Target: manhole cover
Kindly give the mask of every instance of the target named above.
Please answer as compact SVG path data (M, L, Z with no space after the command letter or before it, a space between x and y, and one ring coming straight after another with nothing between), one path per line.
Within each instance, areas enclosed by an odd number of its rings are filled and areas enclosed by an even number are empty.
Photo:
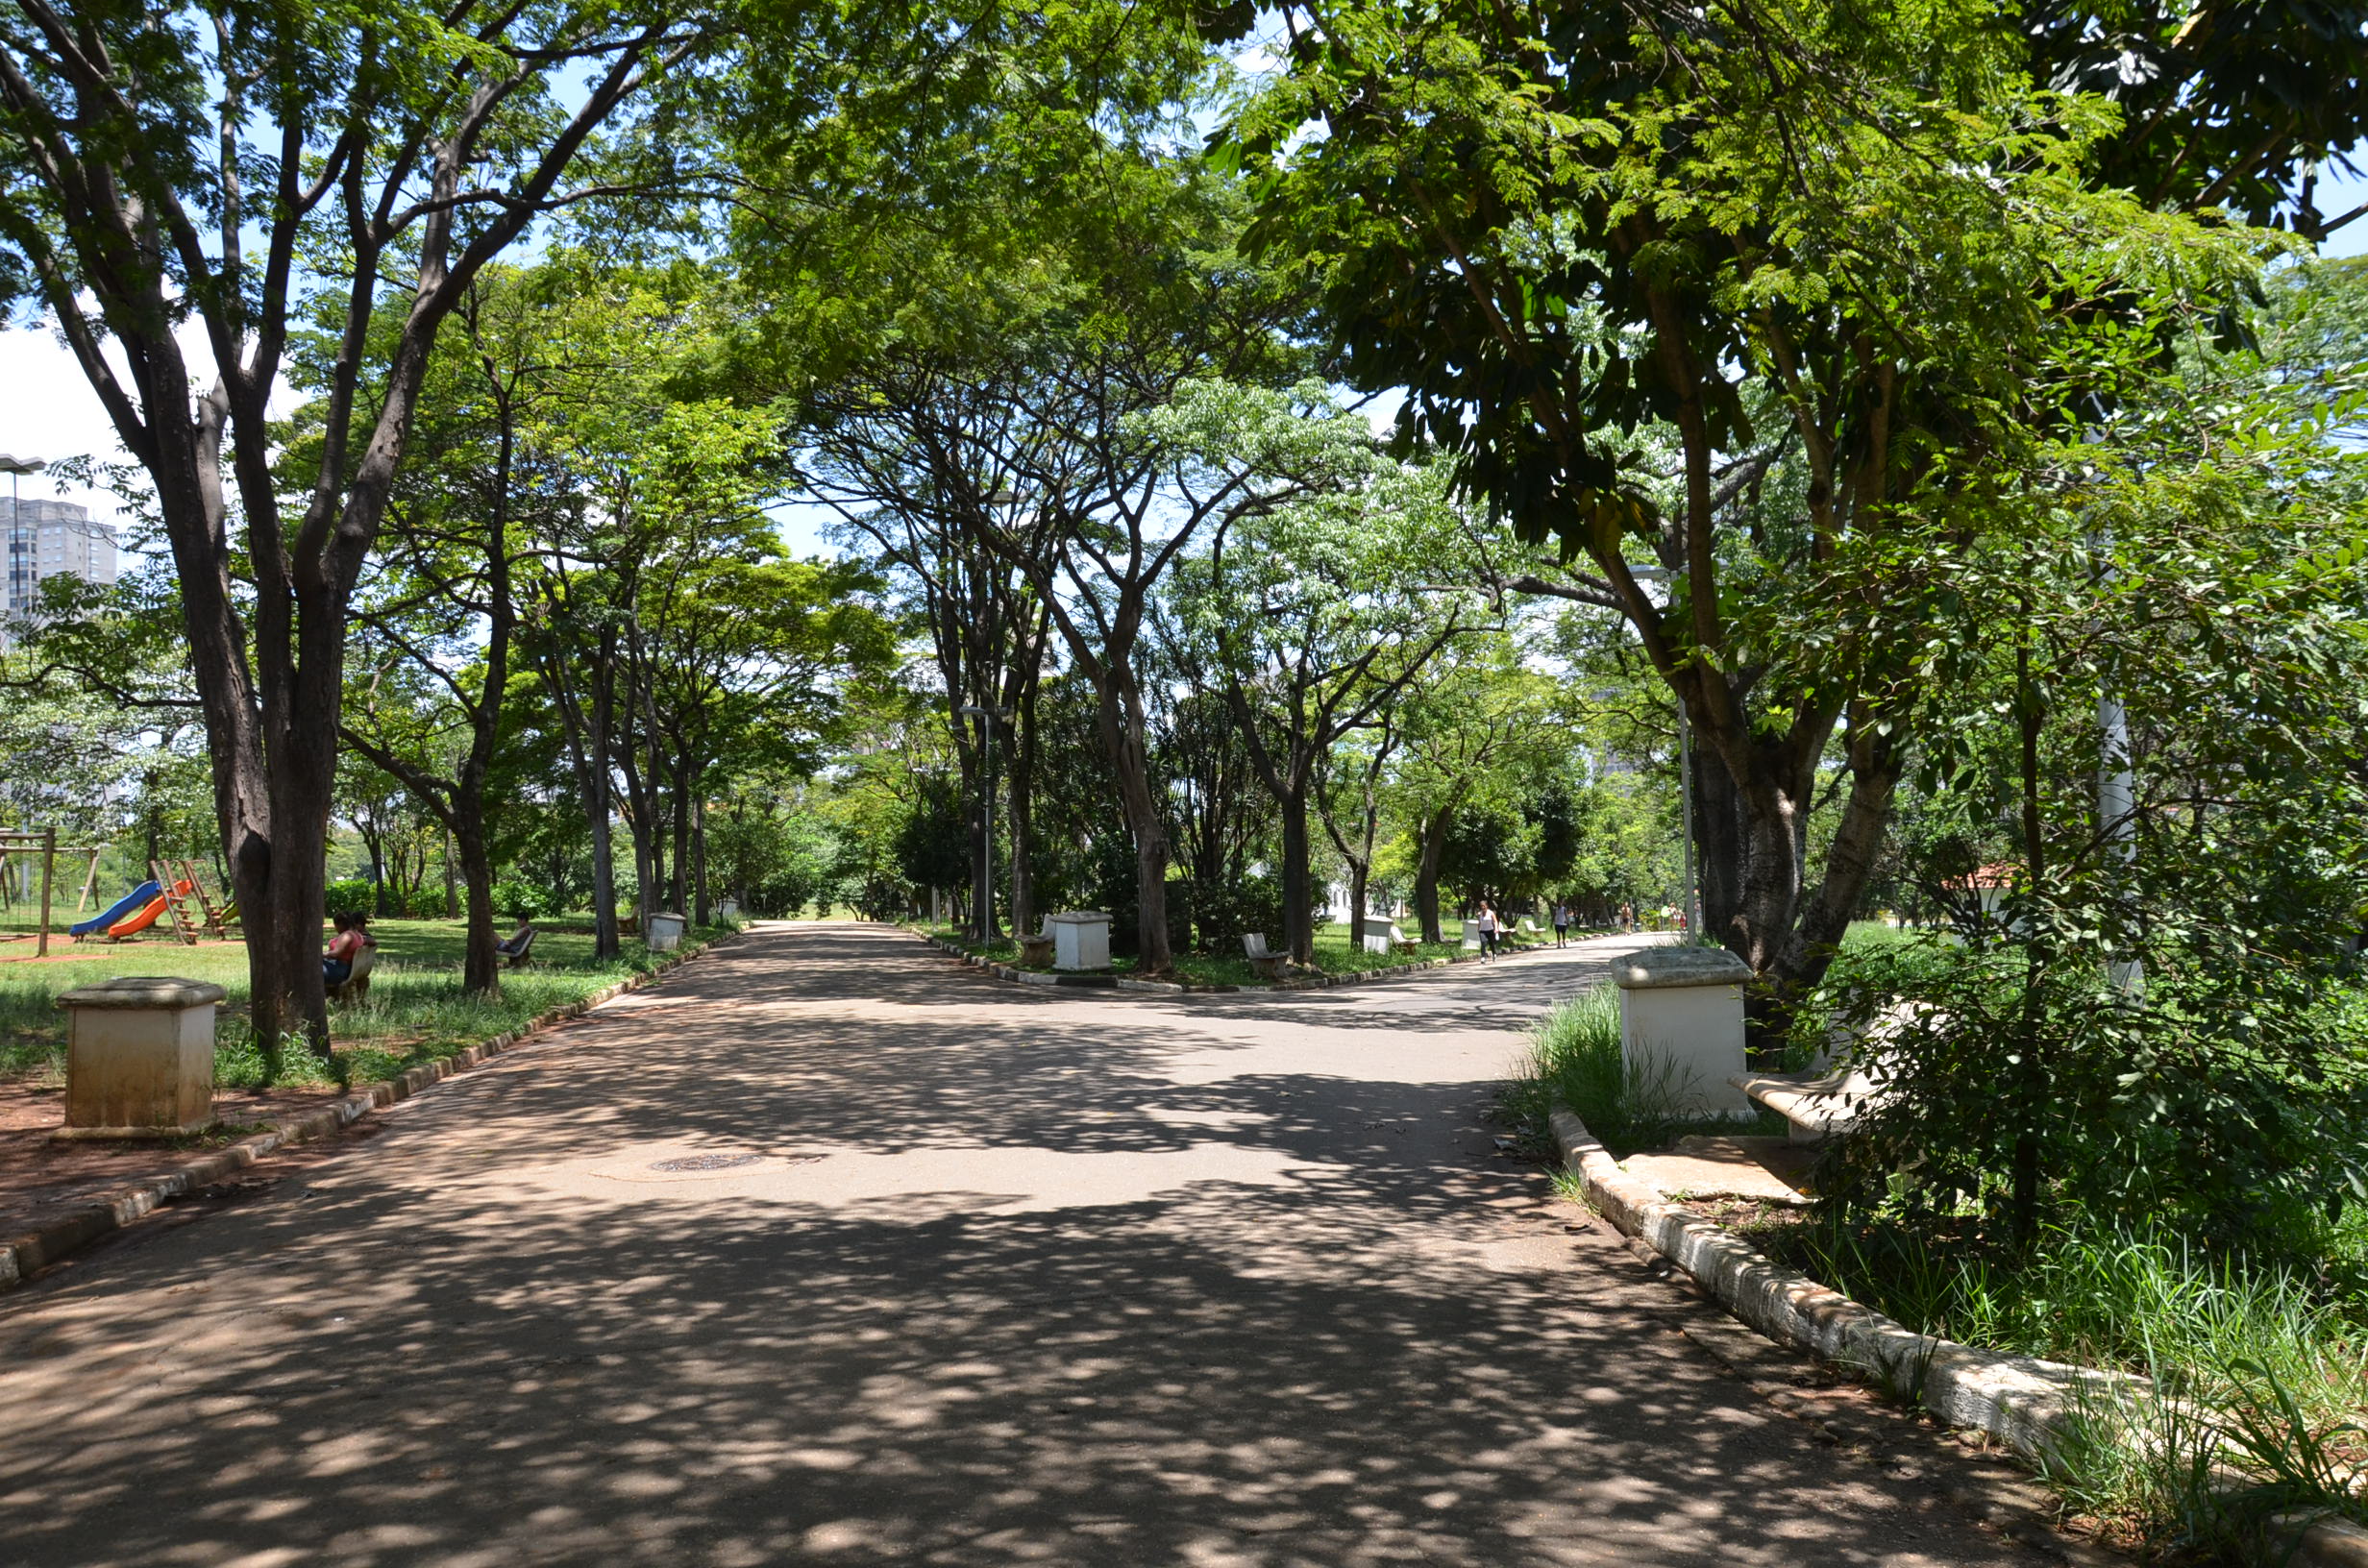
M721 1170L757 1163L763 1156L751 1153L737 1154L714 1154L681 1157L654 1162L651 1168L670 1172Z

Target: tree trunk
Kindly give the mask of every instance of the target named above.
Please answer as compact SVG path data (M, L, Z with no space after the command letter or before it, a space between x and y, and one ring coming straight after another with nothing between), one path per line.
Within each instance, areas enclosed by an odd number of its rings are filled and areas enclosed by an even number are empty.
M690 870L692 770L686 757L674 771L671 811L673 852L671 877L668 883L669 909L681 914L688 906L686 879Z
M1100 683L1098 712L1102 737L1119 783L1122 807L1137 846L1139 941L1138 972L1147 976L1164 976L1173 969L1167 924L1165 881L1169 856L1164 820L1152 792L1141 702L1130 674L1114 667Z
M387 917L386 898L387 876L383 849L383 835L358 823L370 857L373 896L372 916L382 919Z
M467 891L463 993L492 998L500 995L497 919L481 795L463 794L455 800L455 830L453 834L461 862L461 876Z
M1439 868L1443 850L1444 837L1452 815L1452 807L1443 807L1423 823L1416 889L1416 902L1422 942L1435 944L1444 943L1439 902Z
M1277 800L1282 815L1284 922L1283 940L1293 964L1313 967L1312 878L1308 820L1307 786L1302 777Z
M662 873L658 865L655 824L652 820L654 791L646 788L629 745L620 748L619 763L624 781L627 822L631 843L636 880L635 923L645 925L647 915L660 907L655 901L658 894L657 879Z
M691 847L694 872L694 919L702 928L710 922L710 905L704 825L704 798L694 799Z
M992 851L992 803L996 781L992 765L992 716L974 716L983 744L973 754L967 803L969 808L972 930L974 938L982 943L992 943L1000 937L995 917Z
M1696 797L1695 821L1704 931L1741 955L1748 950L1748 937L1743 925L1741 870L1745 860L1740 810L1731 774L1707 749L1698 752L1692 777Z
M442 867L445 895L445 912L447 919L458 918L457 881L453 836L449 827L444 831L442 846Z
M1032 686L1028 704L1020 710L1008 777L1007 831L1010 859L1010 905L1012 928L1016 935L1032 935L1042 929L1034 908L1030 855L1032 837L1032 782L1035 738L1032 730Z

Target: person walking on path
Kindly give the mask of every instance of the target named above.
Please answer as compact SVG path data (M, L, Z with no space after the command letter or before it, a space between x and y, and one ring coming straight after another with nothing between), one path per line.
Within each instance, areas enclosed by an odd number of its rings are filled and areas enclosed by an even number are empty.
M1555 944L1558 949L1564 946L1571 921L1571 913L1566 900L1557 898L1552 911L1552 919L1555 935Z
M1498 924L1496 916L1491 904L1483 899L1478 906L1476 920L1484 959L1495 956L1498 935Z

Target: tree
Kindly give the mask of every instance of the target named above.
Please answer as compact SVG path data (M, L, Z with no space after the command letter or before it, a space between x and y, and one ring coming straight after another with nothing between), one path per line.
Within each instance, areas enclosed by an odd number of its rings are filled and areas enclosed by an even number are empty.
M1919 787L1927 828L1915 873L1951 930L1847 974L1832 999L1860 1029L1908 998L1867 1064L1888 1091L1862 1145L1855 1136L1828 1191L1859 1213L1899 1201L1916 1217L1983 1213L2005 1239L2029 1245L2049 1208L2073 1206L2101 1220L2172 1217L2188 1234L2274 1255L2368 1192L2359 1155L2362 1039L2354 1000L2368 859L2358 740L2368 645L2360 630L2368 534L2360 460L2321 441L2321 424L2281 398L2253 396L2208 359L2175 396L2117 414L2136 427L2110 443L2065 443L2056 460L2083 475L2078 507L2035 503L2015 536L1960 560L1952 577L1965 626L1986 628L1934 646L1957 721L1928 743ZM2126 806L2110 815L2086 782L2115 763L2092 716L2096 691L2112 690L2127 715L2132 784ZM1912 1159L1918 1180L1902 1195L1888 1176Z
M1560 761L1566 750L1566 723L1552 680L1522 667L1508 636L1500 630L1456 649L1436 680L1408 704L1402 720L1405 742L1394 790L1394 808L1418 846L1414 898L1424 943L1443 941L1438 895L1449 834L1458 815L1505 795L1508 783L1528 773L1533 757L1543 748Z
M454 323L432 351L412 437L414 464L399 473L354 621L367 644L407 663L418 679L433 684L435 744L420 747L415 702L391 726L375 677L360 701L349 701L340 739L404 786L450 835L467 894L462 990L472 995L499 994L500 981L487 787L497 763L516 627L517 513L549 497L530 436L555 379L544 330L549 312L531 276L493 265L471 279L456 306Z
M1752 1003L1762 1029L1821 970L1860 899L1928 695L1904 668L1940 608L1907 591L1879 596L1838 640L1812 641L1838 557L1911 538L1938 553L2008 516L1988 502L2018 481L2032 438L2156 369L2161 318L2197 310L2245 275L2244 237L2158 212L2097 182L2092 169L2129 146L2101 99L2034 87L2020 73L2022 42L1983 6L1795 9L1780 15L1736 0L1687 25L1615 2L1554 14L1359 3L1290 13L1292 76L1236 126L1236 143L1264 168L1257 243L1320 271L1329 323L1352 385L1411 388L1402 431L1453 453L1462 480L1520 532L1585 563L1564 591L1623 617L1653 668L1686 705L1706 760L1700 782L1725 888L1710 919L1767 980ZM1803 831L1830 748L1839 747L1846 785L1823 867L1805 865ZM1648 556L1676 579L1665 600L1634 570ZM2281 133L2263 138L2292 165L2312 142ZM1672 460L1659 496L1643 467L1657 450Z
M1165 883L1172 860L1162 791L1150 769L1149 702L1140 671L1152 601L1170 571L1223 515L1279 500L1276 477L1200 461L1221 398L1294 378L1297 356L1279 330L1295 310L1290 290L1231 254L1239 216L1227 186L1194 163L1109 137L1090 122L1065 143L1081 161L1064 180L997 221L1005 233L978 258L960 249L864 250L914 288L907 307L862 344L845 387L802 390L818 414L817 453L826 489L865 503L901 561L929 554L935 602L950 619L940 649L966 662L947 705L1008 706L1039 671L1050 637L1098 693L1099 740L1117 777L1120 809L1136 847L1137 899L1148 973L1168 968ZM974 559L979 542L1025 585L1024 600ZM1288 430L1268 421L1265 439L1277 451ZM1041 153L990 142L1033 165Z
M0 280L9 306L35 300L62 333L127 449L146 471L179 575L185 635L215 772L216 809L248 936L254 1029L271 1052L291 1026L326 1052L327 1029L317 939L341 697L347 602L382 527L437 331L476 275L536 219L587 194L563 184L595 136L703 45L708 17L565 5L498 11L390 5L365 12L238 7L136 10L29 0L0 31ZM268 404L303 311L327 310L338 346L327 358L325 438L303 474L279 469ZM405 297L400 329L382 346L370 333L388 291ZM180 326L199 325L211 377L202 380ZM375 417L355 418L365 385L376 389Z
M1218 530L1205 558L1192 563L1178 584L1255 772L1280 811L1284 948L1295 963L1313 965L1310 811L1324 760L1344 737L1381 722L1446 644L1487 617L1476 592L1436 588L1470 574L1455 558L1462 531L1444 492L1443 473L1375 463L1362 417L1319 401L1295 415L1303 442L1334 446L1327 457L1295 456L1293 465L1312 491L1298 500L1245 511ZM1259 425L1228 418L1221 427L1226 443ZM1355 919L1362 916L1363 869L1355 871Z
M841 534L896 584L911 617L925 628L945 697L944 715L969 801L991 796L998 783L987 771L989 726L1013 732L1008 821L1014 927L1032 930L1033 908L1027 872L1034 693L1047 650L1047 619L1026 571L993 544L988 517L995 490L980 487L1010 466L1005 443L1041 439L1013 418L1025 358L998 344L977 344L957 356L937 344L898 340L876 347L859 363L811 388L802 401L804 452L798 470L806 489L842 517ZM972 909L977 940L997 940L984 813L972 811Z

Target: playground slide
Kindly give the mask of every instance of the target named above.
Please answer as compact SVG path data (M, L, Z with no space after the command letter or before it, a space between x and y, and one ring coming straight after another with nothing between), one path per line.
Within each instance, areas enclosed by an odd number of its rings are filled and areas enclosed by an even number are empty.
M77 938L106 930L130 914L157 898L160 891L157 883L152 880L143 883L112 906L93 917L69 927L69 935Z
M158 894L146 905L131 916L109 927L107 933L111 940L118 940L144 931L165 913L167 901L163 894ZM185 897L190 893L190 884L185 880L176 884L172 896Z

